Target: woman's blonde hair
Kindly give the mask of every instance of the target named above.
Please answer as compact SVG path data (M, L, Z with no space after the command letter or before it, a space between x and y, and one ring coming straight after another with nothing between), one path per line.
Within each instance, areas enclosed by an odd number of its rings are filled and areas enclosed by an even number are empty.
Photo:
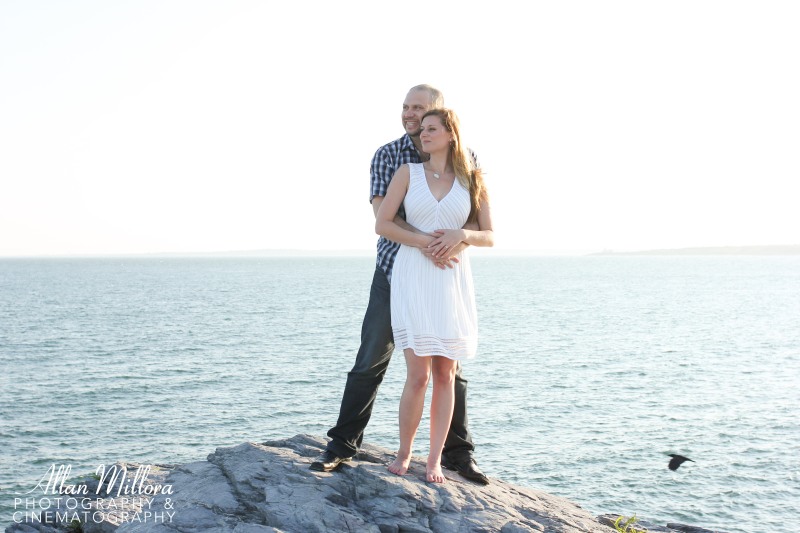
M453 110L446 108L436 108L430 110L423 115L422 120L429 116L438 116L446 130L454 136L450 144L450 152L449 156L456 178L470 192L471 208L468 221L474 222L480 209L482 200L487 197L482 171L475 163L471 154L462 141L460 131L460 121Z

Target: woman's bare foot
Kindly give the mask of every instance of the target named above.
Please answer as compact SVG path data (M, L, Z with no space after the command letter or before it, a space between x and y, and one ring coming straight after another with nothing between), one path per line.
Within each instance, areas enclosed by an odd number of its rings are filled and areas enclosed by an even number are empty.
M428 482L439 483L444 483L446 479L443 474L440 463L438 461L432 466L429 460L426 469L426 478Z
M411 455L409 454L406 456L398 453L397 457L393 463L388 466L388 470L393 473L397 475L404 475L407 471L410 463Z

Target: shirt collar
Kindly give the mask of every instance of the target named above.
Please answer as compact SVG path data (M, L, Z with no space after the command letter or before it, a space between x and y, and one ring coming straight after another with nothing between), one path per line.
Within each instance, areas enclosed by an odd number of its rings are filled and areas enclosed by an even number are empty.
M416 148L416 147L411 139L409 134L405 134L401 139L401 150L411 150L419 155L419 153Z

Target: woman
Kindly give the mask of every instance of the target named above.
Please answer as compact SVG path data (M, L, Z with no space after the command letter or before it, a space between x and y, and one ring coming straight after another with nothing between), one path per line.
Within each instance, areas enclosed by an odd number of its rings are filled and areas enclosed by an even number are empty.
M477 324L473 284L468 257L462 253L453 269L441 270L422 253L424 249L439 257L447 257L451 249L462 241L475 246L493 246L493 236L490 209L480 169L476 168L461 140L458 118L451 109L434 109L423 115L420 138L423 150L431 156L426 163L403 165L395 174L377 214L376 233L401 244L393 267L391 285L391 309L392 329L396 347L403 350L407 365L407 377L400 403L400 446L396 460L388 468L392 472L401 476L407 471L411 457L413 442L421 418L429 376L433 375L433 390L431 410L430 449L427 461L426 478L429 482L445 482L440 463L443 446L453 413L454 399L454 379L458 361L474 357L477 346ZM393 221L401 204L405 209L407 222L425 234L404 229ZM467 222L477 224L478 230L463 229Z

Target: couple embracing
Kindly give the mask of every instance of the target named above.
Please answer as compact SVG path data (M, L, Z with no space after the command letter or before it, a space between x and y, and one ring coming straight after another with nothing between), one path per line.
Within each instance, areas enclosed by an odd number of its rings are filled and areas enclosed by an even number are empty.
M409 467L414 440L422 415L428 381L434 382L430 414L430 447L426 467L426 481L444 483L443 467L455 470L465 477L483 484L490 483L473 459L474 446L467 426L466 399L467 381L462 377L460 361L474 357L477 349L477 322L474 291L468 255L463 251L470 246L493 246L493 235L488 196L474 154L463 145L458 118L452 110L445 109L441 92L428 85L417 85L409 91L403 104L402 120L406 135L378 149L371 164L371 201L376 218L376 231L379 235L377 261L355 365L348 374L337 423L327 434L331 439L325 451L311 463L311 470L331 471L358 453L377 393L395 347L404 353L408 370L399 408L400 444L396 460L388 467L391 472L403 476Z

